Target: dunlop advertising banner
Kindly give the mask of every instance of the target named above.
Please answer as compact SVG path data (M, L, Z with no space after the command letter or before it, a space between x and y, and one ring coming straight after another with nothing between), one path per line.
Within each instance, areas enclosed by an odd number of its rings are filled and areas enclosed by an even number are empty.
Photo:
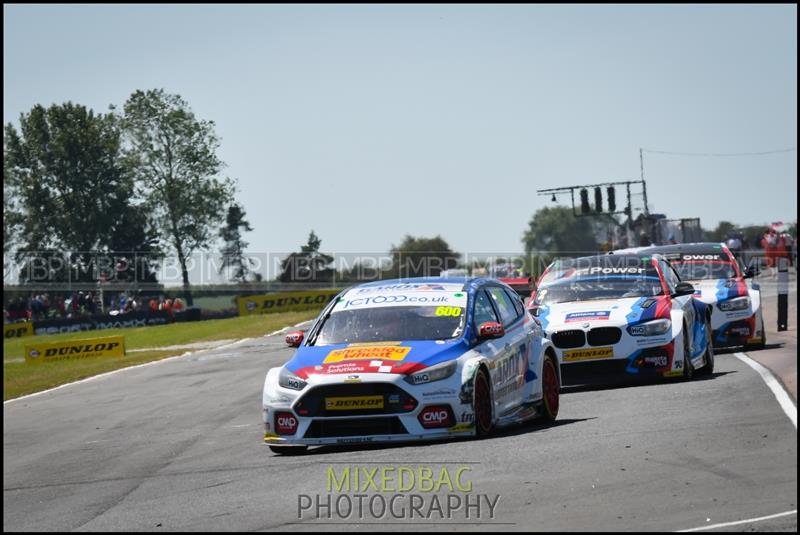
M34 335L34 330L32 322L21 322L19 323L14 323L4 324L4 339L15 338Z
M125 356L124 336L112 336L108 337L54 342L31 343L25 345L25 356L26 362L35 364L45 362L68 359L78 359L94 357L102 357Z
M244 296L237 297L238 307L240 316L269 313L317 309L321 309L335 297L341 290L337 289L327 289L323 290L297 291L282 292L262 295Z

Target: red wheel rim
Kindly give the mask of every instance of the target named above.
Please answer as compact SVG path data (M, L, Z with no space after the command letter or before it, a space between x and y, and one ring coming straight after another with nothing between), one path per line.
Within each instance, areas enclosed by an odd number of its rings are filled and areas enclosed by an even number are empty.
M552 362L549 358L544 361L543 380L544 398L550 415L557 414L559 406L559 388L557 376Z
M480 372L476 375L475 386L475 414L476 422L480 429L480 431L484 433L488 432L491 426L491 411L488 385L484 373Z

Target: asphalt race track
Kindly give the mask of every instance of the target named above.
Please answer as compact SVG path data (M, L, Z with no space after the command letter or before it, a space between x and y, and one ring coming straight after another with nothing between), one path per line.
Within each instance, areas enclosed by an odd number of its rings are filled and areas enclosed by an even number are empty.
M262 442L260 395L266 368L282 363L290 355L280 336L270 336L133 369L4 404L4 530L301 530L306 529L357 530L350 517L321 520L309 515L298 521L298 495L326 494L326 469L335 466L469 466L473 493L499 497L493 515L467 521L462 514L425 524L424 519L386 520L385 528L414 530L469 529L534 530L681 530L760 517L797 509L797 432L759 375L731 354L718 355L716 374L707 379L590 391L569 390L562 395L560 416L554 425L535 424L515 428L485 440L394 446L318 448L303 456L275 456ZM797 513L729 530L797 530ZM382 529L373 518L366 518L363 529Z

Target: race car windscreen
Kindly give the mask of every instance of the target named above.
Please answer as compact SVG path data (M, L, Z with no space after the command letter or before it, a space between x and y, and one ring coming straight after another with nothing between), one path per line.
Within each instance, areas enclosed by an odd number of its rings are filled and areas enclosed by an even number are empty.
M539 306L567 302L646 297L662 295L663 291L659 275L649 258L618 257L614 260L578 259L562 264L554 264L539 284L534 303Z
M312 341L313 345L414 340L445 340L460 336L464 328L467 302L467 294L457 285L414 285L414 287L364 288L351 291L338 300L328 316L324 318Z
M726 279L735 278L737 275L732 263L719 257L719 259L713 259L671 260L671 263L678 273L681 279L686 281L693 280L716 279Z

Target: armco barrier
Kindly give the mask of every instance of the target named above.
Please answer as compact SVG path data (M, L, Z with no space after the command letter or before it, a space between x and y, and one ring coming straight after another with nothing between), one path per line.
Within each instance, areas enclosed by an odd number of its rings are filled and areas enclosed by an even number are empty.
M337 295L342 290L336 289L323 289L319 290L291 291L261 295L237 296L237 302L240 316L291 311L321 309Z
M125 356L123 335L107 337L55 342L33 342L25 345L25 359L27 363L37 364L59 360L88 358L92 357Z
M140 327L152 325L163 325L173 321L168 311L158 311L134 312L112 316L113 315L98 315L82 318L41 320L32 322L36 335L84 331L115 328L125 328Z

